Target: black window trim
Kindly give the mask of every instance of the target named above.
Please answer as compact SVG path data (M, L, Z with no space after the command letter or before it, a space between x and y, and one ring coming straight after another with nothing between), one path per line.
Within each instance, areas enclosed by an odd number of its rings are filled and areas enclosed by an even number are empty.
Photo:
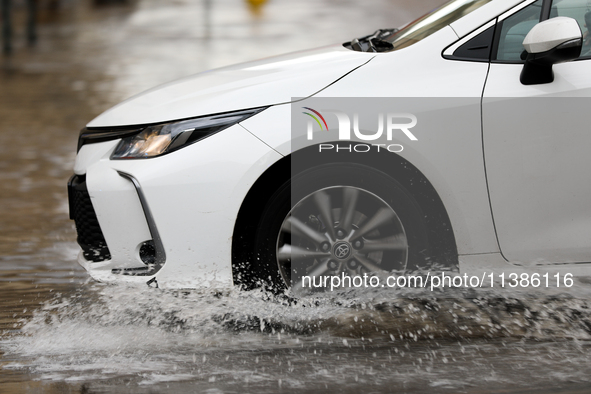
M475 62L482 62L486 63L490 62L490 55L488 59L478 58L468 58L456 56L452 54L446 53L453 48L454 52L463 45L479 35L485 32L490 28L493 27L496 29L497 22L497 17L495 17L480 26L453 43L443 49L442 53L442 57L448 60L462 61Z
M498 50L498 36L499 38L503 20L504 20L520 10L527 7L535 2L537 0L534 0L525 5L523 4L529 2L525 0L521 3L516 5L491 19L453 43L444 48L441 53L442 57L448 60L463 61L495 63L507 63L523 64L522 60L513 62L509 61L497 61L492 57L497 55L496 54ZM495 21L495 28L493 41L489 59L465 58L446 53L450 48L455 47L454 51L458 48L477 36L479 34L483 33L488 29L487 25L491 23L491 21ZM542 9L540 21L548 19L551 9L552 0L543 0ZM503 17L501 21L498 20Z
M502 25L505 20L511 16L534 3L536 0L531 1L529 4L522 5L528 1L526 0L483 24L466 35L443 49L441 54L444 59L457 61L480 62L486 62L498 64L517 64L522 65L526 62L522 60L497 60L496 57L500 40L500 36L502 29ZM447 53L453 47L454 51L469 41L491 28L486 26L494 21L494 30L492 46L490 53L489 59L460 57ZM542 5L542 9L539 22L549 19L551 11L553 0L543 0ZM576 59L572 61L591 60L591 55L588 57Z

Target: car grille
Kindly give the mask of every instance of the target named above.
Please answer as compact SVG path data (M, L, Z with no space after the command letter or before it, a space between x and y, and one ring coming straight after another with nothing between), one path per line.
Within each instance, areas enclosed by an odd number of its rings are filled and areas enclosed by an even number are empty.
M78 235L77 241L83 250L83 254L86 260L94 262L99 262L110 259L111 255L102 232L88 192L84 175L74 175L68 183L68 191L70 214L70 219L74 220Z

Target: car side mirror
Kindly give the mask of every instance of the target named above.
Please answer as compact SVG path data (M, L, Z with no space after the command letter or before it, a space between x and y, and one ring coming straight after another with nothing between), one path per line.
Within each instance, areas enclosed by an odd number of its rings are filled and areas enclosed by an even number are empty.
M526 52L525 63L520 76L520 80L522 84L527 85L551 83L554 79L554 75L552 67L555 64L573 60L579 57L582 49L582 32L576 20L568 17L556 17L539 23L532 28L524 39L523 44Z

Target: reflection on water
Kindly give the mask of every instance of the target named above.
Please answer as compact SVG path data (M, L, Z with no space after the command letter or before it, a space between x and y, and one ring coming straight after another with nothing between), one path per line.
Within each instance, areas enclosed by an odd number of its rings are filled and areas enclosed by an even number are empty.
M65 184L72 171L78 130L98 113L129 96L160 83L217 66L346 40L385 27L400 26L441 1L379 0L267 1L255 14L244 0L188 1L162 2L154 0L102 2L75 0L59 2L60 7L48 9L53 2L40 2L38 46L28 50L23 34L16 31L12 58L2 58L0 81L0 392L181 392L290 391L323 392L393 391L466 392L531 390L585 392L590 381L588 297L470 293L423 294L410 292L348 293L333 297L299 300L272 297L256 292L167 292L156 289L110 286L93 283L75 262L77 249L72 222L68 220ZM17 7L14 21L22 20L24 10Z

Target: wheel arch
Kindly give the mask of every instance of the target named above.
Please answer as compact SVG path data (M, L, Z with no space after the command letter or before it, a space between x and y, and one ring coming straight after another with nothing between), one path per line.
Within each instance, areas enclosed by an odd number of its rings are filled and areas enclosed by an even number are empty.
M232 242L232 268L234 284L251 288L259 278L254 277L257 270L251 268L256 260L252 247L259 219L267 203L278 189L291 179L291 174L301 172L317 166L341 162L363 165L387 174L405 187L413 196L423 211L426 220L431 258L436 267L448 270L458 270L458 253L454 234L448 213L439 195L428 179L411 163L397 154L382 150L374 154L363 154L343 151L339 152L324 152L320 155L316 144L281 158L265 171L251 187L241 205L234 227ZM301 155L305 156L305 160L293 160Z

